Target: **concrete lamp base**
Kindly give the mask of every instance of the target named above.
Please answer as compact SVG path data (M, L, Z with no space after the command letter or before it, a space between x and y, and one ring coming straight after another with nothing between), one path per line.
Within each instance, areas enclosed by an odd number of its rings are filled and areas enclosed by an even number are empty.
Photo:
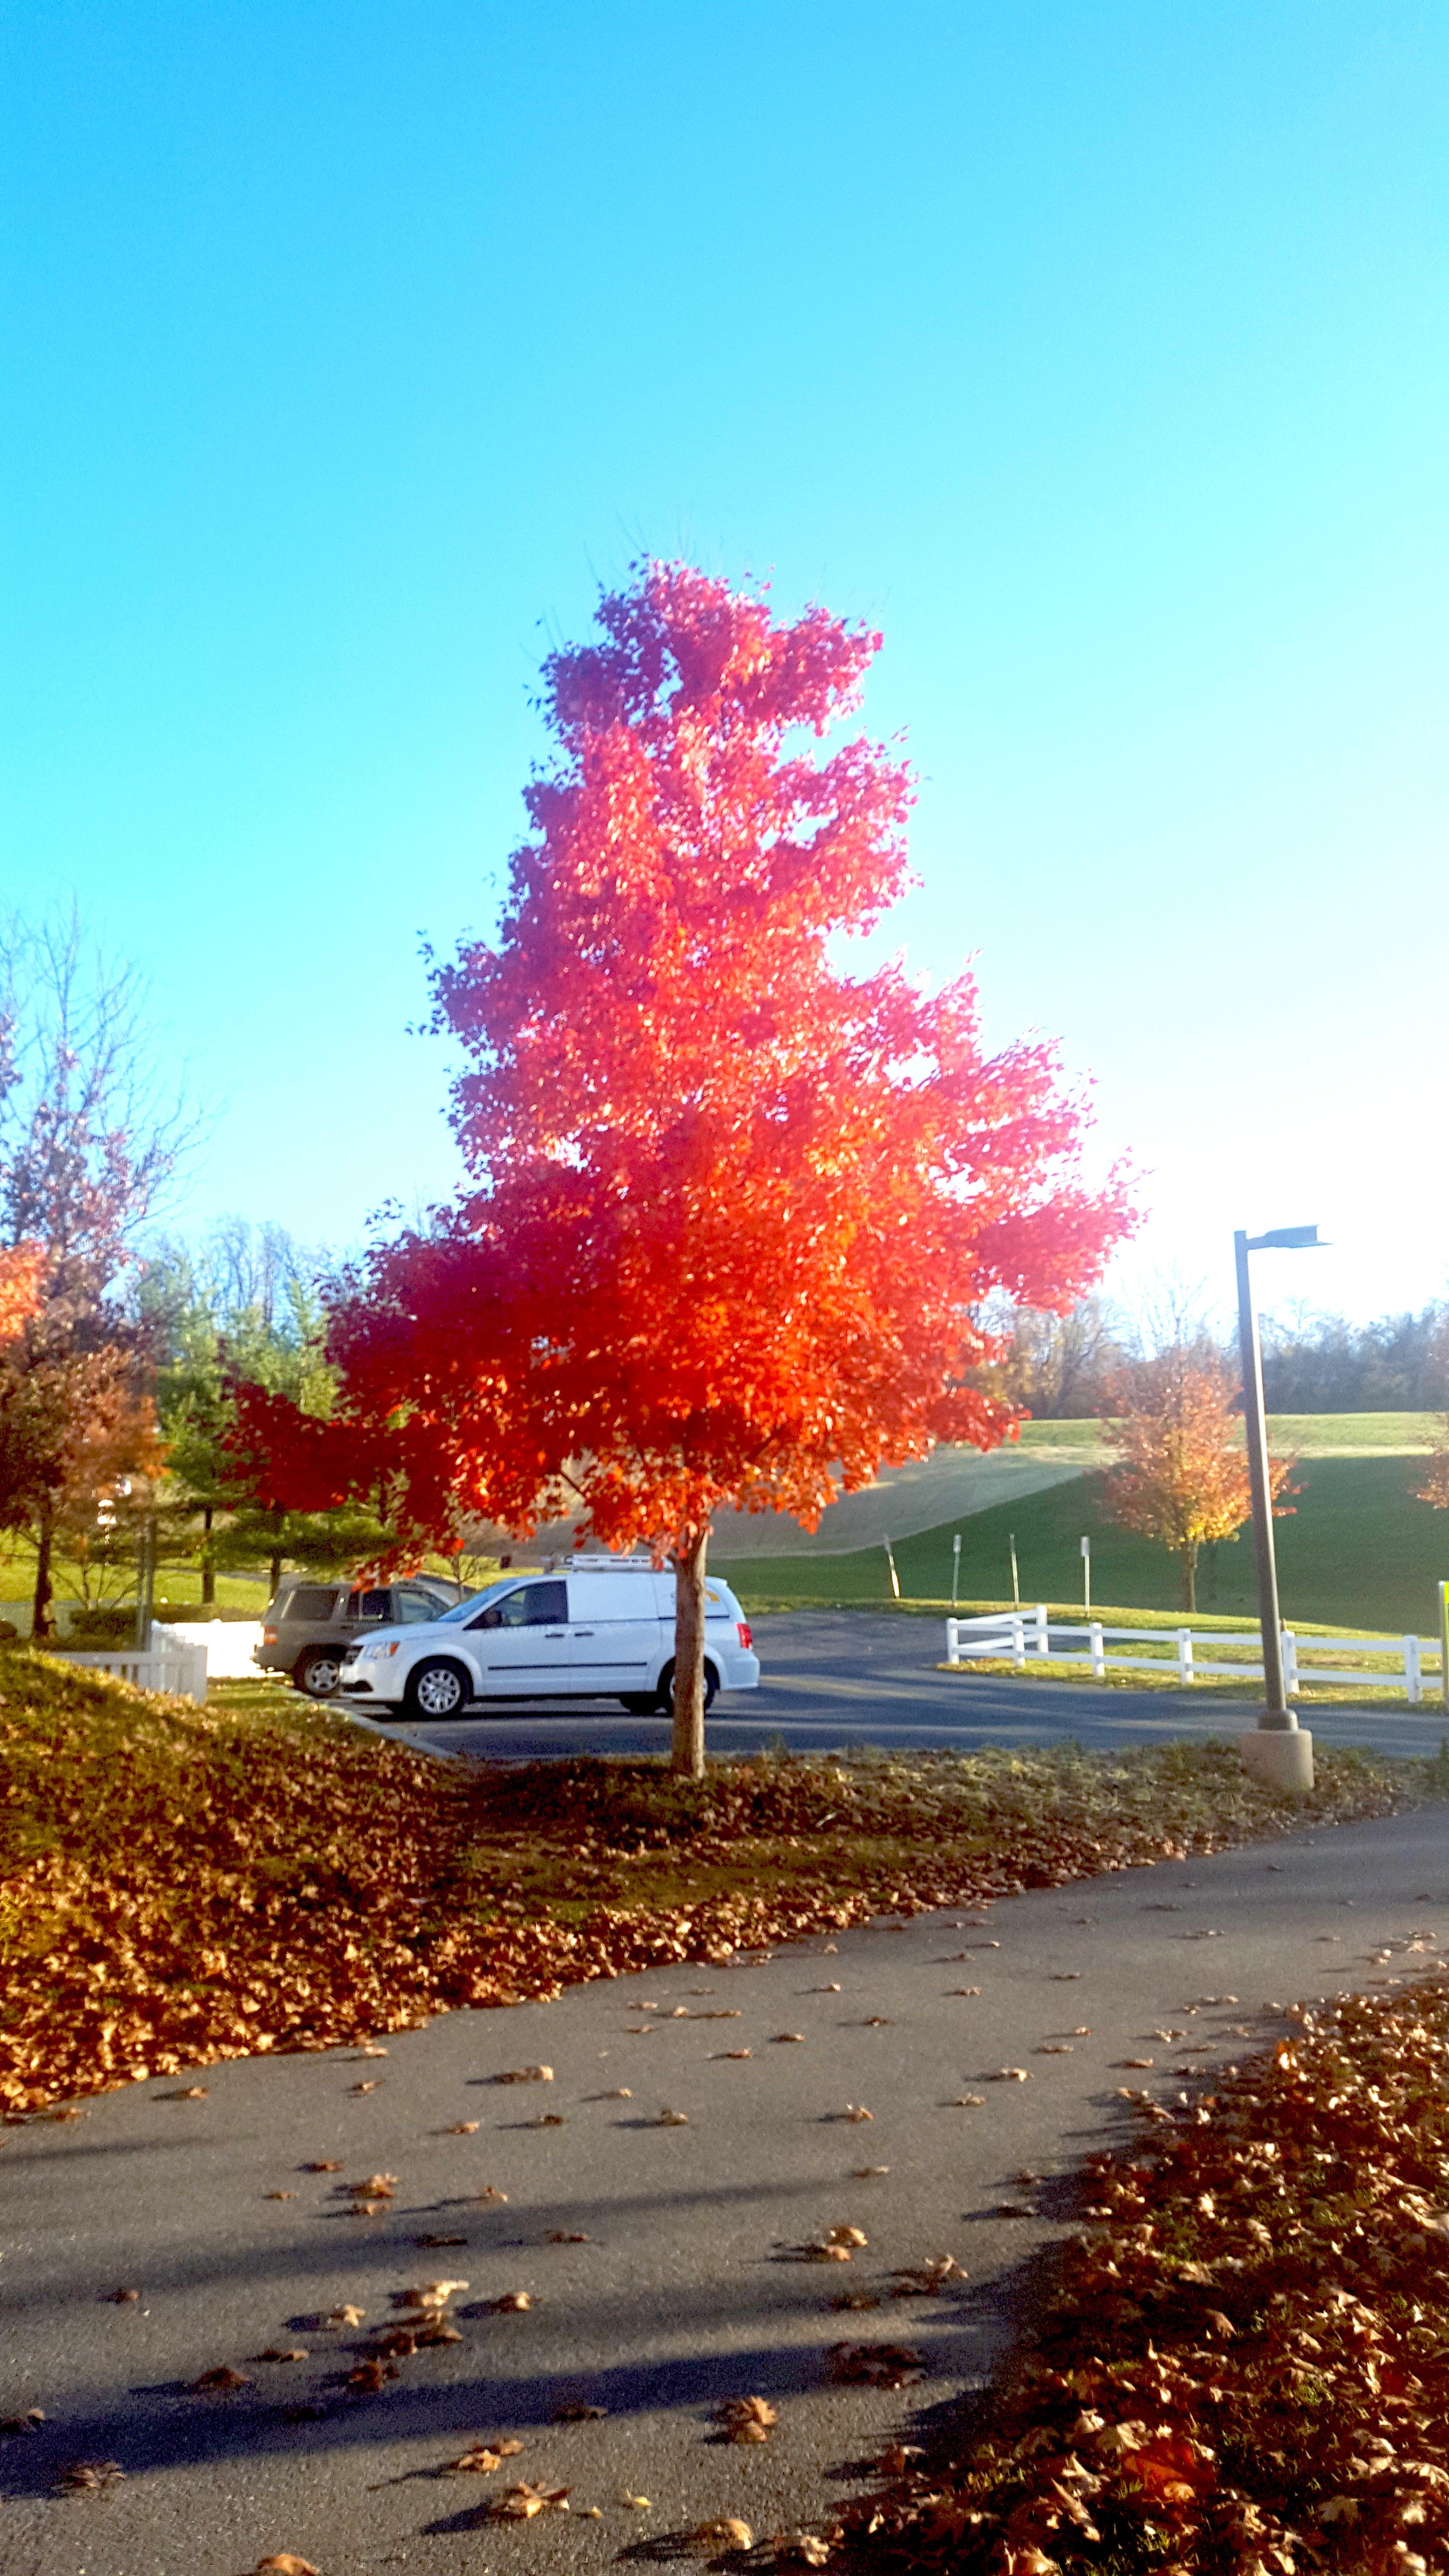
M1314 1788L1313 1738L1311 1732L1297 1727L1291 1730L1257 1728L1239 1736L1240 1754L1246 1771L1269 1788L1292 1794L1306 1794Z

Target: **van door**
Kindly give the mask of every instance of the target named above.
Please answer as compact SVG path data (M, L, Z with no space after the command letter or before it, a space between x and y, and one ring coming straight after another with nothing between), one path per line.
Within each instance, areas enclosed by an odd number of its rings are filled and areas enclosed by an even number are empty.
M546 1579L524 1583L495 1601L465 1624L481 1670L483 1695L526 1697L563 1695L578 1687L572 1676L567 1583L561 1579Z
M605 1696L632 1695L652 1689L660 1664L661 1630L650 1572L596 1572L569 1576L568 1585L575 1690Z

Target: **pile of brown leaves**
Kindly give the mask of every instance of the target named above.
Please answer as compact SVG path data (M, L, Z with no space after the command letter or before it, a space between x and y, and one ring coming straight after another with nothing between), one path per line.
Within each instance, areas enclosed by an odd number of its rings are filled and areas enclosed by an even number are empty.
M689 1783L648 1761L579 1763L506 1771L426 1760L311 1706L260 1692L245 1710L199 1709L17 1649L0 1656L0 2105L25 2112L112 2084L271 2048L324 2048L422 2021L438 2010L552 1996L568 1983L685 1959L710 1959L889 1913L962 1903L1289 1830L1304 1812L1249 1782L1229 1748L1163 1746L1123 1759L1064 1752L732 1761ZM1319 1823L1386 1813L1435 1789L1434 1766L1327 1755L1309 1814Z
M1449 1988L1429 1982L1382 1997L1346 1999L1320 2015L1300 2007L1301 2034L1191 2107L1142 2106L1153 2129L1140 2154L1092 2160L1094 2234L1067 2246L1042 2331L1013 2383L932 2460L900 2453L892 2485L855 2509L842 2536L868 2563L1034 2576L1222 2571L1224 2576L1303 2576L1322 2568L1417 2576L1449 2564Z

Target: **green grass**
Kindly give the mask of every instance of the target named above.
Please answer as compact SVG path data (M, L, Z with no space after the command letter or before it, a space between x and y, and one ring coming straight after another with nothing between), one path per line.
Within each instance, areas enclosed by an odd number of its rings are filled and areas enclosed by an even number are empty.
M1281 1599L1285 1618L1319 1627L1433 1635L1437 1628L1436 1583L1449 1575L1449 1517L1413 1500L1414 1464L1402 1455L1306 1459L1298 1471L1294 1513L1275 1524ZM1015 1533L1022 1597L1081 1607L1080 1536L1090 1535L1095 1600L1126 1602L1181 1617L1176 1567L1165 1551L1108 1525L1099 1512L1101 1474L1085 1476L898 1541L894 1549L903 1595L924 1604L950 1601L953 1530L962 1531L961 1606L1010 1602L1009 1533ZM883 1550L869 1549L838 1557L737 1560L720 1566L748 1610L812 1606L888 1606L892 1598ZM1248 1622L1256 1613L1252 1543L1246 1534L1202 1553L1198 1589L1200 1613Z
M1304 1458L1343 1455L1422 1455L1437 1445L1442 1435L1442 1416L1415 1412L1384 1412L1269 1416L1269 1443L1277 1454L1295 1454ZM1022 1425L1020 1450L1093 1462L1110 1454L1110 1425L1095 1417L1059 1420L1032 1420Z

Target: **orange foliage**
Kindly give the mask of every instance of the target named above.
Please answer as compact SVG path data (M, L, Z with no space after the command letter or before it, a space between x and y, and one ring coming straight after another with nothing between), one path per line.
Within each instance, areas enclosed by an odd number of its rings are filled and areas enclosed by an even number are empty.
M1234 1536L1251 1517L1251 1494L1234 1376L1216 1353L1180 1345L1135 1371L1131 1400L1114 1428L1120 1457L1103 1484L1103 1509L1110 1520L1165 1547L1180 1558L1185 1608L1195 1608L1195 1566L1201 1544ZM1292 1460L1269 1460L1270 1492L1275 1501L1289 1486ZM1274 1516L1294 1508L1284 1503Z
M0 1253L0 1343L13 1340L25 1324L39 1311L46 1258L44 1248L37 1243L26 1242Z
M832 942L871 929L908 883L903 830L913 791L904 767L858 736L819 760L803 741L852 711L880 638L815 611L780 625L763 602L682 566L651 563L600 608L601 643L552 655L543 675L559 765L527 791L534 834L516 854L499 944L468 946L435 976L436 1016L468 1053L453 1110L471 1187L428 1234L410 1233L376 1253L335 1316L330 1346L362 1454L381 1424L406 1491L401 1522L436 1537L476 1514L526 1533L541 1513L573 1509L609 1544L697 1550L716 1506L791 1511L812 1527L836 1491L946 1439L992 1447L1013 1429L1013 1414L970 1381L994 1346L974 1317L993 1288L1024 1304L1069 1308L1131 1223L1120 1178L1093 1192L1076 1168L1082 1109L1062 1091L1052 1050L1024 1042L987 1055L969 977L928 996L893 962L859 978L836 971Z

